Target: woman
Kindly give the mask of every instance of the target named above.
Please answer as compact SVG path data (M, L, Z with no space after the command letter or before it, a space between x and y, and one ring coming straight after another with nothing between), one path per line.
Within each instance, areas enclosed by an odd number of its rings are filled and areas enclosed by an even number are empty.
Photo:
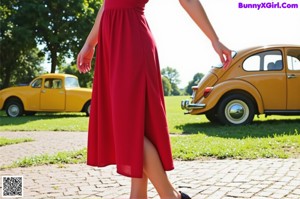
M125 176L131 177L131 191L130 198L147 198L147 189L148 179L151 181L161 198L189 198L189 196L174 189L165 172L174 168L166 119L162 85L159 64L155 43L144 15L144 7L148 0L105 0L99 11L93 27L77 59L77 66L79 71L84 73L90 70L95 47L97 44L96 65L94 75L92 99L88 139L88 165L101 167L107 165L116 164L118 173ZM179 0L182 6L211 41L213 47L220 57L223 64L227 65L231 59L231 52L220 42L209 21L201 4L198 0Z

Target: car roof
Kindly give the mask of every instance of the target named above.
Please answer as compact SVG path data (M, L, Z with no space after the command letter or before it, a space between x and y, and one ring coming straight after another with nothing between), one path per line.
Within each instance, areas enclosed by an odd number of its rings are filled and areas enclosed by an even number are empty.
M73 77L78 78L74 75L68 74L54 73L47 73L49 74L45 74L38 76L41 77L53 77L51 78L55 77L59 77L63 78L68 77Z
M237 49L237 53L236 57L242 57L248 54L250 54L257 51L261 51L270 49L283 48L300 48L300 45L290 44L273 44L275 45L271 45L257 46L251 47L238 50Z
M257 46L251 47L238 50L238 52L243 53L245 53L253 51L261 50L265 50L273 48L300 48L300 45L290 44L273 44L275 45L271 45Z

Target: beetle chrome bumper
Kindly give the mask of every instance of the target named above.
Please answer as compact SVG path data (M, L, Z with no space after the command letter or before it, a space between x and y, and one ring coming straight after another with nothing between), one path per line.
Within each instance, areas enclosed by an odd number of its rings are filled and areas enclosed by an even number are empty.
M199 109L205 108L207 106L204 104L193 104L195 103L190 104L189 100L185 100L181 101L181 108L184 110Z

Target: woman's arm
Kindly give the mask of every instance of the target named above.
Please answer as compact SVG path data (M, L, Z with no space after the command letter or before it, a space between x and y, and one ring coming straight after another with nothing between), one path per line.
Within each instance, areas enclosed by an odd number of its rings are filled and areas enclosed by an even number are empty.
M202 5L199 0L179 0L179 1L182 6L190 16L197 25L210 40L212 44L213 47L219 56L222 63L223 63L225 68L226 68L231 60L231 51L221 43L210 22Z
M77 57L77 67L79 71L79 72L84 73L88 72L91 68L91 61L93 57L95 49L96 44L97 46L98 40L98 35L99 27L103 11L104 3L105 3L103 0L103 4L99 10L93 26L85 42L85 43Z

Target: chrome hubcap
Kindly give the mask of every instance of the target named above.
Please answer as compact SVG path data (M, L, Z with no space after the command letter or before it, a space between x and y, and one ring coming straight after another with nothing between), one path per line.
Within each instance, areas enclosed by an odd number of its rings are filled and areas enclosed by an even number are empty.
M230 107L229 108L229 114L232 118L237 119L241 118L244 114L245 110L244 110L243 106L242 106L239 104L235 104Z
M247 104L241 100L232 100L226 105L225 110L225 115L228 121L234 124L238 124L242 123L247 120L247 119L249 115L249 108Z
M13 117L14 117L18 116L19 112L20 111L18 106L16 105L11 105L10 107L9 105L8 111L9 115Z

